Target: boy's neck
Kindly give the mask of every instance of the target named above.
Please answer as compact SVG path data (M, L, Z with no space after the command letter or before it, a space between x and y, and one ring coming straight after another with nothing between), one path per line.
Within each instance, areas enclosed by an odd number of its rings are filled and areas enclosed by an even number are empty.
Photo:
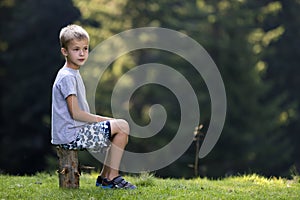
M64 66L71 69L75 70L79 70L80 68L80 66L75 65L66 61L65 65Z

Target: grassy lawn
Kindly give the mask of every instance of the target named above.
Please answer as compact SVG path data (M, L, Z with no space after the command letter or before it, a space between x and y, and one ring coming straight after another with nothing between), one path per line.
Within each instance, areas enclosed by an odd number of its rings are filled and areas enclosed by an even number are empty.
M87 199L91 200L98 199L147 199L151 200L160 199L191 199L195 200L200 199L273 199L300 199L300 184L299 177L289 180L278 178L268 179L256 175L252 175L233 177L218 180L200 179L201 178L188 180L180 179L160 179L147 174L143 174L135 177L130 176L126 178L139 187L135 190L106 190L95 187L96 174L82 174L80 181L80 189L73 189L67 190L58 188L58 176L43 173L32 176L16 176L0 175L0 200L5 199L56 199Z

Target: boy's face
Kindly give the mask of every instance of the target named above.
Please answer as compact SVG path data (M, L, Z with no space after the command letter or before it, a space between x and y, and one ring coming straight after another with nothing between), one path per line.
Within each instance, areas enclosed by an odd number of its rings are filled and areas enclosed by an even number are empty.
M66 57L67 62L67 66L73 69L79 69L81 65L83 65L86 61L88 57L89 51L89 43L87 39L85 39L79 40L75 39L71 41L70 41L66 48L62 48L61 50L62 54Z

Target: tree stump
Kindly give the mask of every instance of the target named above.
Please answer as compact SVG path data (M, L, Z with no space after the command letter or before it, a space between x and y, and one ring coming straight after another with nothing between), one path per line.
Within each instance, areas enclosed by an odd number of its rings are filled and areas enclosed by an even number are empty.
M79 184L80 174L78 160L78 151L76 150L68 150L61 148L57 148L57 155L59 159L59 168L58 172L59 176L59 187L62 188L79 188Z

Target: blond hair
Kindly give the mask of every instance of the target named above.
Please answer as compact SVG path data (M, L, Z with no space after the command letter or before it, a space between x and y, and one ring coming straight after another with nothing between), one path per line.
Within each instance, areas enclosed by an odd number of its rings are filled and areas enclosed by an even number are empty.
M81 40L86 39L89 41L89 35L81 26L73 24L71 24L61 29L59 36L60 42L61 47L63 48L67 48L67 46L69 43L71 41L75 39Z

